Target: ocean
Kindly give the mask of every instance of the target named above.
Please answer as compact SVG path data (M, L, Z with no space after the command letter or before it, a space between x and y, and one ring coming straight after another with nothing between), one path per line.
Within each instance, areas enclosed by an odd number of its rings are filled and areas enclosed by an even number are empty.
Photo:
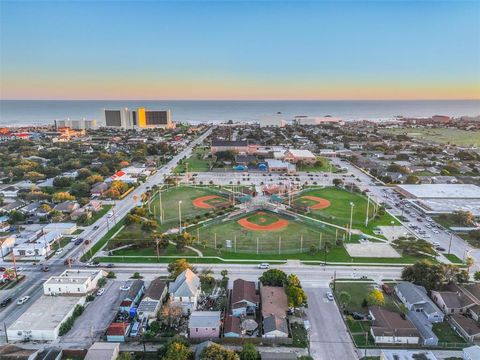
M434 115L446 115L455 117L480 115L480 100L430 100L408 101L315 101L213 101L169 100L163 101L137 100L0 100L0 126L16 126L52 124L55 119L81 119L81 118L102 120L102 109L106 108L113 109L124 107L134 108L143 107L150 109L171 109L173 121L194 123L205 122L221 122L230 120L243 122L256 121L260 120L264 117L280 112L286 120L291 120L296 115L324 116L329 115L347 120L382 120L391 119L397 116L416 117L428 117Z

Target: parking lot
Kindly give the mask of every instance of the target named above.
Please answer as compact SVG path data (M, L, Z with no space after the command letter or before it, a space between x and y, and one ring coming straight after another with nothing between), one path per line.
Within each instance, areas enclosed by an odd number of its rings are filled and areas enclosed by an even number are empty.
M108 280L103 295L97 297L86 307L84 312L75 322L73 328L61 339L61 343L90 346L98 337L104 333L118 311L118 307L122 300L125 292L120 291L120 287L125 283L122 281L112 280Z

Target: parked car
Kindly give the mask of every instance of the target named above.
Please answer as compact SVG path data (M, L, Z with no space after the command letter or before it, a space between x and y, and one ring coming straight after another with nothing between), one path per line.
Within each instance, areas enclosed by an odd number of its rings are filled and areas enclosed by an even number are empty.
M88 262L86 265L86 267L98 267L101 265L97 262Z
M130 285L128 284L124 284L126 285L122 285L120 288L121 291L126 291L130 290Z
M25 296L21 298L17 301L17 305L22 305L27 302L30 298L30 296Z
M0 267L0 271L3 271L1 272L6 271L6 268L4 267Z
M326 295L326 296L329 301L333 301L334 299L334 297L332 293L331 292L327 292Z
M354 312L351 314L354 319L357 320L364 320L366 317L366 315L362 313L358 312Z
M102 294L106 291L105 290L104 288L100 288L97 292L96 295L99 296L104 295Z
M49 266L45 265L44 265L41 267L41 271L46 272L50 271L49 270Z
M269 264L267 263L262 263L258 265L258 268L261 269L269 269Z
M84 240L82 239L84 238L78 238L75 242L75 243L73 244L78 245L82 244Z
M108 268L114 268L115 266L115 264L111 263L106 266Z
M98 224L97 226L96 224L93 228L93 230L98 230L99 228Z
M63 249L62 248L58 249L55 253L57 255L61 254L63 251Z
M387 284L382 284L381 289L382 287L383 292L388 295L393 294L394 290L394 289Z
M5 307L10 303L12 302L12 298L8 297L9 298L5 298L1 303L0 301L0 307Z

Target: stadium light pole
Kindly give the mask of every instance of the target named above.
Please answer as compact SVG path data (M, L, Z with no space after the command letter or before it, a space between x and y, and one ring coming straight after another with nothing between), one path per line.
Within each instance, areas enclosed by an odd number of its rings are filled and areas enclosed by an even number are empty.
M350 202L351 209L350 218L349 235L349 241L351 240L352 230L353 214L353 209L355 205L353 202Z
M366 213L365 226L368 226L369 214L370 197L368 193L367 195L367 204Z
M179 222L179 232L181 235L182 231L182 225L181 212L181 208L182 200L179 200L178 202L178 206Z

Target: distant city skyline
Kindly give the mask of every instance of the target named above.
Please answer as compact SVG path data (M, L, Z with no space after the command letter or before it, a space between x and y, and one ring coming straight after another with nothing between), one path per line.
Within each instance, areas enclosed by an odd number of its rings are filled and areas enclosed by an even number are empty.
M217 2L203 1L162 2L148 1L91 1L87 2L37 1L0 1L0 99L218 99L251 100L324 99L480 99L480 3L473 1L367 1L351 2L257 1L251 2L221 1Z

